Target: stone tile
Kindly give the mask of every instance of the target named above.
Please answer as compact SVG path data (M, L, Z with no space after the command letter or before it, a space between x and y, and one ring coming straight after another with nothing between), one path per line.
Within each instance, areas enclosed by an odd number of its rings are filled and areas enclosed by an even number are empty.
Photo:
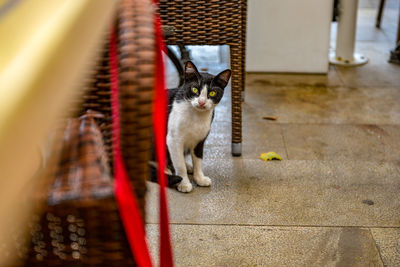
M242 103L242 121L245 122L252 122L256 121L264 123L269 122L265 120L264 121L263 117L268 116L277 116L277 112L273 109L273 107L268 104L265 104L260 107L258 107L252 104L252 100L250 102L248 98L246 101ZM279 120L280 122L279 117L278 117L278 122Z
M195 187L193 191L189 194L183 194L174 189L170 189L168 192L169 202L171 215L170 216L171 222L175 223L182 222L191 222L196 221L200 217L194 216L193 212L201 217L206 213L210 216L214 217L213 221L217 221L227 215L225 214L219 214L218 210L224 208L226 203L222 196L229 192L230 182L228 177L234 177L242 171L242 161L231 157L223 160L214 160L211 164L214 168L208 168L205 161L203 166L204 174L212 179L212 187ZM152 223L157 222L158 218L158 186L153 183L148 183L147 204L147 222ZM185 207L181 207L176 205L182 201L189 205ZM191 209L191 212L186 214L185 209L187 208ZM209 204L205 204L203 201L207 202ZM221 194L216 194L218 192Z
M282 130L280 125L275 123L269 123L265 121L260 123L249 121L251 122L243 122L242 129L242 156L236 159L258 159L260 154L266 152L273 151L277 153L285 159L287 159L286 150L282 135ZM212 126L212 129L208 138L207 138L205 146L204 159L206 161L210 160L231 158L231 122L219 122L215 121Z
M271 152L269 151L275 152L282 157L283 161L287 159L286 149L284 146L280 147L276 146L273 144L264 143L256 144L248 144L244 141L242 144L242 155L239 157L232 157L231 152L231 145L218 146L212 145L206 145L204 151L204 160L205 164L211 164L216 160L222 160L231 158L235 160L250 159L259 159L261 153Z
M393 45L395 44L397 28L399 9L399 0L386 0L385 6L383 11L383 15L381 23L381 28L377 29L375 26L379 3L380 0L372 0L370 1L360 1L359 6L357 24L357 30L356 41L361 41L388 42ZM333 34L331 35L333 39L336 39L336 27L332 27Z
M267 122L271 123L275 121L264 120L263 117L270 116L275 116L279 119L275 122L281 122L280 114L278 110L276 110L276 105L281 104L277 102L273 103L273 99L267 95L271 92L269 88L265 88L258 90L260 92L257 98L254 88L250 88L246 93L246 100L242 104L242 122L254 122L267 123ZM282 101L276 99L274 101Z
M375 0L376 1L372 0L360 0L359 3L358 8L359 6L359 10L362 9L373 8L377 8L377 7L379 3Z
M380 1L381 0L360 0L359 3L359 8L363 9L364 8L371 8L375 9L378 8ZM388 9L398 9L399 7L399 0L386 0L385 3L385 11Z
M235 226L193 225L171 225L174 252L175 266L195 266L284 266L383 266L369 230L357 228L317 228L295 227L269 227ZM150 248L156 263L158 263L158 240L159 236L158 225L147 225L147 232Z
M262 73L247 73L246 78L246 88L250 86L258 85L265 86L319 86L341 86L342 83L338 74L336 71L334 66L330 66L329 71L327 75L323 74L284 74Z
M400 228L372 228L371 231L376 243L382 259L385 266L389 267L400 266Z
M206 145L215 145L217 146L222 145L226 145L231 144L231 123L229 122L220 122L216 121L212 123L212 124L210 133L206 140Z
M207 188L195 187L193 191L187 195L170 188L168 193L172 223L206 224L232 224L308 226L373 226L400 227L400 196L397 191L400 185L399 163L358 161L345 160L341 161L307 161L287 160L275 162L264 162L260 160L254 160L225 158L227 159L204 162L204 173L212 178L212 186ZM157 194L158 189L157 185L149 183L147 211L147 222L154 223L158 220L157 206L158 201Z
M376 10L378 8L380 0L360 0L359 3L359 7L362 11L365 7L366 8L370 9L371 8ZM385 11L388 9L398 9L399 5L399 1L397 0L386 0L385 3Z
M288 158L300 160L308 159L329 160L336 160L340 159L347 160L383 161L398 160L400 157L400 145L398 141L400 136L400 126L388 125L384 126L380 125L339 125L307 124L284 124L282 127L288 153Z
M387 9L383 10L386 11L381 22L381 30L375 27L377 11L377 7L373 9L360 9L358 13L357 23L356 42L360 41L389 42L391 41L385 33L392 28L394 28L392 24L388 25L386 20L390 21L393 17L392 13Z
M391 8L389 9L399 10L399 0L388 0L387 2L386 0L385 7L386 9ZM378 0L374 0L376 1Z
M387 62L389 58L390 50L393 50L395 44L384 42L358 42L356 45L356 51L363 54L370 59L366 65L350 68L337 66L338 73L346 86L351 87L396 87L400 86L400 65L392 64Z
M400 209L400 166L399 162L400 152L400 89L400 66L387 63L396 36L399 0L387 0L381 30L374 28L377 0L360 0L357 35L356 51L365 54L370 60L367 65L355 68L347 68L331 66L328 75L276 74L246 74L246 100L243 104L243 156L231 157L231 87L226 88L225 95L216 111L213 128L205 147L204 162L204 173L212 178L213 185L208 188L196 187L191 194L182 194L173 189L168 190L176 266L384 266L399 266ZM147 213L147 226L149 241L154 254L157 250L158 226L153 224L158 222L158 185L148 182ZM217 48L195 48L195 62L201 68L215 74L227 66L226 47L223 60ZM275 151L283 157L284 161L264 162L258 159L260 152ZM167 79L170 88L176 81L176 74L170 67ZM264 121L263 116L278 116L278 121Z
M214 122L224 121L225 122L231 122L232 115L231 114L231 110L230 88L228 88L229 91L226 90L226 91L223 98L220 103L219 103L215 109L214 118Z
M248 86L246 93L246 100L243 104L243 121L262 121L262 116L278 116L278 123L331 123L384 124L397 124L400 120L400 88L392 87L383 88L379 87L374 88L368 87L358 88L338 87L286 86Z
M388 44L391 48L390 50L394 50L397 38L397 30L398 26L397 21L399 16L399 12L398 10L394 11L392 10L388 12L385 13L388 13L393 14L392 18L393 19L384 17L383 21L381 23L381 29L382 27L384 33L389 41Z
M271 146L279 147L283 147L284 145L282 136L281 127L279 124L266 122L260 123L249 121L251 122L243 122L242 127L242 137L244 145L258 145L260 146L265 144ZM231 144L231 131L232 127L230 122L213 122L210 133L206 141L206 145L220 145Z

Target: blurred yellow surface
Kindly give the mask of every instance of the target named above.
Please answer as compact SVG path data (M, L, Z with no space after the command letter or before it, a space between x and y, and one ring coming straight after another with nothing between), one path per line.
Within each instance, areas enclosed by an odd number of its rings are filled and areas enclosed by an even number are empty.
M18 1L5 12L1 13L0 22L0 139L0 219L0 237L6 237L11 225L22 218L27 211L21 209L19 202L29 188L26 188L40 164L40 148L50 130L62 112L66 109L69 101L79 88L82 77L93 62L94 52L98 48L100 39L109 26L117 0L24 0ZM0 8L7 4L7 1L0 0ZM10 240L2 238L1 242L7 244ZM0 267L4 263L0 256Z

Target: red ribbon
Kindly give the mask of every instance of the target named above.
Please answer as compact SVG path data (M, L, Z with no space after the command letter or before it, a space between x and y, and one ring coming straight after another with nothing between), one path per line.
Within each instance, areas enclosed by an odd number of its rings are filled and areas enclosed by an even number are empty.
M160 267L173 267L173 262L172 249L170 240L169 221L166 191L166 176L164 172L166 164L166 121L167 99L167 93L165 83L164 63L162 53L165 50L162 36L161 23L158 13L155 16L155 29L157 50L156 61L156 71L155 96L153 112L154 136L156 147L156 156L158 163L158 179L160 187L159 206L160 204Z

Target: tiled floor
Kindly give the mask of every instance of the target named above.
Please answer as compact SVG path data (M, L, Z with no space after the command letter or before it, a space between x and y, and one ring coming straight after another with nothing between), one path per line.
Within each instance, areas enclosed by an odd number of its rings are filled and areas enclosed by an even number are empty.
M366 66L355 68L330 67L329 75L269 74L248 74L246 84L246 100L243 104L243 156L235 159L230 154L231 129L230 118L230 93L228 89L217 111L211 134L207 140L204 164L205 173L214 181L210 188L195 187L193 192L185 194L169 189L170 216L176 266L400 266L400 66L387 63L389 52L394 46L400 0L388 0L381 30L375 30L374 25L377 0L362 0L360 4L357 50L371 59ZM147 225L148 238L154 257L158 262L158 230L157 185L149 183ZM199 48L193 55L197 64L212 73L220 71L225 65L217 58L224 57L214 48ZM283 161L265 162L258 159L259 153L275 151L283 157ZM264 121L263 116L278 116L278 121ZM172 73L169 78L170 85L177 81Z

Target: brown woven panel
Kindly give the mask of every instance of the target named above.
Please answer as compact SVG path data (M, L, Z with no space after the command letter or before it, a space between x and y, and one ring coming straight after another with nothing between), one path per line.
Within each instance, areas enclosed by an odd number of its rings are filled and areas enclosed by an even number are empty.
M151 148L152 110L153 93L155 62L154 23L154 11L150 0L123 0L120 5L117 15L118 56L119 66L121 142L122 152L128 173L136 193L143 216L145 204L146 184L149 175L148 164ZM103 48L100 52L101 57L97 64L90 73L83 98L82 108L79 114L84 114L88 109L103 114L104 118L98 120L111 166L113 156L112 139L112 127L110 73L108 43L108 34L104 42Z
M74 202L66 202L47 207L44 213L33 215L29 222L27 236L24 232L13 232L17 254L17 258L13 258L13 262L10 266L102 266L135 266L133 257L130 251L128 242L126 239L124 229L121 223L117 207L114 198L110 197L94 201Z
M40 217L34 216L30 224L30 234L31 244L28 248L29 254L25 262L25 266L135 266L128 242L125 236L123 227L120 220L118 210L114 198L111 197L93 201L61 203L47 208L45 213Z
M106 197L113 195L113 183L108 165L108 158L105 151L101 133L95 121L95 117L99 118L103 117L100 113L89 112L77 119L68 119L63 137L63 145L61 151L60 159L53 180L53 185L48 195L48 203L54 205L66 201L72 200L76 201L81 200L89 200Z
M173 33L165 37L168 45L229 45L231 54L232 84L232 143L241 143L242 139L241 96L241 91L244 90L245 79L244 75L245 71L245 56L246 28L247 0L236 0L232 1L224 0L212 0L204 1L192 0L176 0L172 1L164 0L160 0L159 11L163 25L174 29Z
M234 1L224 0L209 0L205 1L193 0L177 0L171 1L165 0L161 0L159 4L160 8L159 12L164 25L173 26L175 30L174 34L167 37L168 44L203 45L220 45L224 44L231 45L235 45L242 40L242 9L246 5L246 1L238 0Z
M86 80L86 84L82 98L82 102L78 115L83 115L88 109L102 114L103 118L98 122L102 133L106 151L110 160L113 158L112 137L112 125L111 102L110 72L108 50L109 42L108 33L104 35L104 39L102 47L100 51L98 51L100 57L97 61L97 63L89 73ZM110 167L112 167L111 160L110 162Z
M149 173L148 162L150 158L151 144L152 114L152 107L155 66L154 16L151 0L133 1L123 0L121 6L118 18L119 42L118 49L119 65L120 97L121 109L120 107L121 119L121 147L127 170L133 184L141 209L142 215L144 216L146 185Z

